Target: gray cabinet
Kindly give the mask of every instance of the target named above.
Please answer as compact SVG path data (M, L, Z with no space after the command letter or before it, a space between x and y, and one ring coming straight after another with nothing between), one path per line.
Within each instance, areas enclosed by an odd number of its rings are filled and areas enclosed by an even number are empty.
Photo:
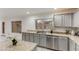
M30 42L34 42L34 35L35 34L31 33L29 35L29 40Z
M76 51L79 51L79 44L76 44Z
M64 51L68 51L70 49L70 50L74 50L75 48L75 44L73 41L69 41L69 39L65 37L61 37L50 35L41 34L31 33L23 33L23 37L22 35L23 40L32 42L36 43L40 46L46 47L52 49ZM79 50L79 45L77 45L76 46L77 46L76 49L77 50ZM71 48L69 48L69 47L70 47Z
M58 42L58 48L59 46L58 50L64 51L68 51L68 47L69 49L68 45L69 43L68 42L68 38L63 37L59 37Z
M72 25L73 17L72 19L72 14L64 14L62 15L55 15L54 18L55 26L60 26L67 27L71 27Z
M47 43L46 47L49 48L52 48L54 46L51 47L52 43L51 45L52 40L51 36L48 35L47 38Z
M25 41L29 41L30 37L28 32L27 34L26 32Z
M26 33L22 33L22 40L24 40L25 42L26 38Z
M22 36L22 40L27 41L29 41L29 33L23 33Z
M58 41L59 38L55 36L53 36L54 44L54 49L59 50L59 46Z
M62 15L55 15L54 18L55 26L62 26Z
M46 36L45 34L40 34L40 38L39 43L40 46L46 47L47 42L45 41L47 41Z
M67 15L62 15L62 26L69 27L73 26L72 25L72 14L65 14Z
M32 42L39 44L39 34L34 34L34 41Z
M54 48L54 41L53 36L49 35L47 37L47 48L55 49Z
M70 38L69 43L70 51L75 51L76 49L76 43L72 40Z

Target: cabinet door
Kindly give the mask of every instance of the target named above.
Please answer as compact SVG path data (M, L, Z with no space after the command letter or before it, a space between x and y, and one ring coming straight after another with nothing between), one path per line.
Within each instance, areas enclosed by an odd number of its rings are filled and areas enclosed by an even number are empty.
M62 15L62 26L69 27L73 26L72 25L72 15L70 14L65 14L67 15Z
M62 26L62 23L61 25L62 21L62 16L60 15L55 15L54 19L55 25L56 26Z
M37 43L39 46L39 34L34 34L34 43Z
M79 44L76 44L76 51L79 51Z
M47 38L47 42L46 46L47 48L51 48L51 36L48 35Z
M53 38L54 42L54 48L55 50L59 50L58 43L58 37L54 36Z
M45 34L41 34L40 37L40 42L39 40L40 44L38 45L45 47L46 47L46 35Z
M26 38L26 33L22 33L22 40L24 40L25 42Z
M70 51L75 51L76 49L76 45L74 41L73 40L69 40L69 43Z
M30 40L29 38L30 42L34 42L34 36L33 35L35 34L31 33L29 34L30 38Z
M47 38L47 45L46 43L47 47L48 48L54 49L54 40L52 36L48 35Z
M68 51L68 38L63 37L59 37L58 41L59 49L59 50L64 51Z
M26 33L26 39L24 40L29 41L30 37L29 39L29 33Z

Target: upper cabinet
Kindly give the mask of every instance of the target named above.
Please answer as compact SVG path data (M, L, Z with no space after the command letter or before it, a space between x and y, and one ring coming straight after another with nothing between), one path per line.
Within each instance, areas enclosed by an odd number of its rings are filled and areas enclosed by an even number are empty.
M79 27L79 12L75 12L77 13L74 13L73 20L73 27Z
M55 26L62 26L62 15L55 15L54 18Z
M66 27L71 27L72 25L72 14L64 14L62 15L55 15L54 18L55 26L59 26Z

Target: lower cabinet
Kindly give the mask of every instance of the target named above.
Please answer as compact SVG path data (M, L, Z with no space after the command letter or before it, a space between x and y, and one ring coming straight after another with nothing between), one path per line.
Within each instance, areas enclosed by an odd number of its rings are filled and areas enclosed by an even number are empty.
M79 44L76 44L76 51L79 51Z
M34 37L34 41L33 42L38 44L39 46L39 34L35 34L33 35Z
M70 38L69 43L70 51L75 51L76 49L76 43L72 40Z
M22 40L26 41L26 33L22 33Z
M46 47L51 49L64 51L68 51L70 49L71 50L75 50L75 43L72 42L74 41L69 41L69 39L65 37L61 37L49 35L42 34L30 33L23 33L23 37L22 35L23 40L32 42L36 43L40 46ZM76 50L79 50L79 45L77 45ZM70 47L70 48L69 49L69 47Z
M48 48L52 48L53 50L53 41L52 36L48 35L47 35L46 39L47 39L46 43L47 41L46 47Z
M51 49L64 51L68 51L68 38L55 36L47 36L47 48L51 48Z
M34 35L35 34L31 33L29 35L29 40L30 42L34 42Z
M59 50L59 43L58 45L59 41L58 42L59 38L55 36L53 37L54 43L54 48L55 50Z
M45 47L46 47L47 42L45 41L47 41L46 36L45 34L40 34L39 38L40 36L39 45Z
M68 51L69 47L68 38L63 37L59 37L58 42L58 48L59 46L58 50L64 51Z
M31 41L29 40L30 38L29 33L26 33L25 40L26 41Z

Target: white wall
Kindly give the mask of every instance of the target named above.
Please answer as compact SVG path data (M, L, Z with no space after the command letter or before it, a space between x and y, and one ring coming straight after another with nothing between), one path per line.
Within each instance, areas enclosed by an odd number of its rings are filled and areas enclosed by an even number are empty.
M26 32L28 30L34 30L36 25L35 24L35 20L38 19L48 18L52 18L54 16L51 14L41 14L39 15L31 16L27 18L27 16L23 21L23 25L22 32Z
M2 34L2 21L1 20L3 19L0 19L0 34Z
M35 28L35 21L36 19L47 18L52 18L54 16L51 14L41 14L32 16L26 17L6 17L2 18L2 20L0 22L0 28L2 28L2 25L1 25L4 20L5 24L5 33L12 33L12 26L11 22L14 21L22 21L22 32L26 32L28 30L34 30ZM0 33L2 33L2 29L0 29Z
M2 22L5 22L5 33L12 33L12 26L11 22L14 21L23 21L24 18L18 17L12 18L14 17L6 17L8 18L4 18L3 17Z

